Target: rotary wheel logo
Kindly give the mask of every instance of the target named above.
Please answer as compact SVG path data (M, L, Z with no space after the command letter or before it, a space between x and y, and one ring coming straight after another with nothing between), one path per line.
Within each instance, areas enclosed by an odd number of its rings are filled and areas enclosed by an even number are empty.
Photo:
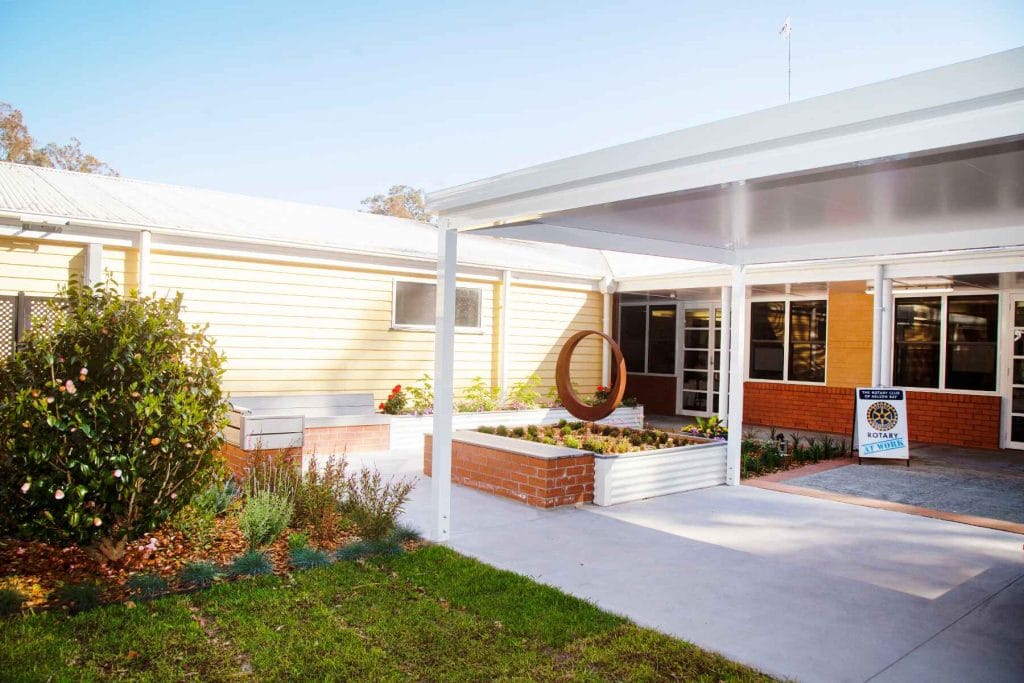
M890 431L895 428L899 421L897 409L889 403L882 401L871 403L866 412L867 420L870 426L879 431L886 432Z

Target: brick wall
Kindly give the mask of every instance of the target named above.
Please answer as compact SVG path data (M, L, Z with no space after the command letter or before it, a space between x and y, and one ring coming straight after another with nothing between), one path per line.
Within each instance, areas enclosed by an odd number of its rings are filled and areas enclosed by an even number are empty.
M253 455L254 451L246 451L232 444L224 442L220 451L222 457L224 457L231 472L236 476L242 476L245 468L250 459ZM286 449L270 449L262 451L262 453L271 456L278 456L282 455L290 458L298 464L301 464L302 453L299 448L290 448Z
M746 382L744 393L744 423L793 429L851 435L852 431L854 403L854 388L754 382ZM991 449L999 449L1001 400L999 396L958 394L950 392L923 392L907 391L907 408L910 427L909 436L912 441Z
M549 459L532 457L500 449L452 440L452 482L516 500L537 507L548 508L593 501L594 481L594 457L590 454L581 456ZM424 449L424 473L430 477L432 469L432 437L426 434Z
M832 387L847 387L870 386L872 369L873 303L873 297L865 294L863 282L850 283L831 283L829 290L827 325L827 365L826 384Z
M389 450L389 424L385 424L354 425L327 427L311 427L305 429L303 451L304 455L325 455L351 453L359 453Z
M628 374L624 397L636 397L644 407L645 414L676 415L676 377L656 376Z

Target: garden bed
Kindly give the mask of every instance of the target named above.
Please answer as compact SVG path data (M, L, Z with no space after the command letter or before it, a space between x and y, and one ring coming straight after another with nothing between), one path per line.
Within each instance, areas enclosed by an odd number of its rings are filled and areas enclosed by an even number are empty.
M725 483L726 443L656 430L622 428L607 425L564 421L554 426L496 427L484 426L475 431L460 431L452 434L452 482L544 508L592 502L599 505L608 505L711 486ZM432 439L427 434L424 444L424 471L429 476L432 471Z

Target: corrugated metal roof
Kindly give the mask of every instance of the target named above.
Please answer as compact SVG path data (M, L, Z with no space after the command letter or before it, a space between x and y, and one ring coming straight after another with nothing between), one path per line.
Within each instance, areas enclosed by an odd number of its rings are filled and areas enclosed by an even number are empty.
M421 222L323 206L284 201L132 179L89 174L0 162L0 211L117 224L131 229L148 228L158 235L161 231L234 240L267 240L312 248L325 248L411 258L436 258L437 228ZM611 272L600 251L468 235L459 241L459 261L467 264L600 279Z

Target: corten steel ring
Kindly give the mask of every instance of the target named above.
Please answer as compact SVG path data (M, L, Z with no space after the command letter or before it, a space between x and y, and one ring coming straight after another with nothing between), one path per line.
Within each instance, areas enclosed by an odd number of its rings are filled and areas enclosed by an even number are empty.
M610 336L595 330L585 330L575 334L567 340L559 355L556 367L556 386L559 398L563 405L573 416L586 421L596 421L608 416L619 406L623 397L626 383L626 368L624 358L618 345ZM570 364L573 352L578 344L588 335L599 335L609 344L613 357L614 366L613 370L614 380L607 399L600 404L592 406L583 402L573 389L570 378Z

